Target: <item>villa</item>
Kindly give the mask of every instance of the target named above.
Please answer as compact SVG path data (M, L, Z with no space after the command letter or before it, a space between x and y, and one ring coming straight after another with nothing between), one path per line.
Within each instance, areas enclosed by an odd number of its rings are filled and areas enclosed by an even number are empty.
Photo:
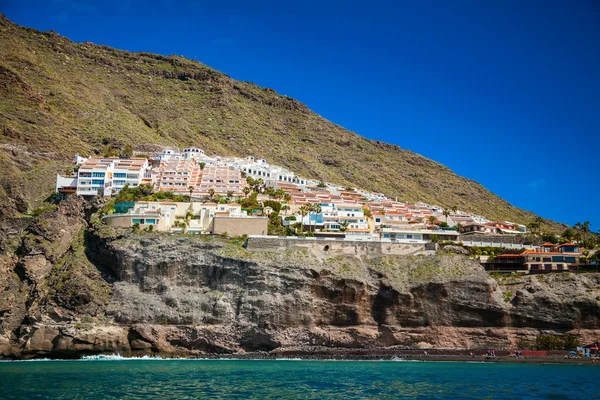
M494 260L489 262L485 263L486 270L509 271L540 272L561 271L567 271L578 266L580 262L579 258L581 255L578 245L570 243L556 245L549 243L545 243L535 250L527 250L520 253L506 253L496 256Z
M225 234L230 236L253 235L263 235L267 234L268 217L261 217L249 216L242 212L241 205L236 203L224 204L219 204L212 202L153 202L139 201L125 213L108 214L102 218L108 226L127 228L137 226L141 229L148 229L152 226L152 230L169 232Z

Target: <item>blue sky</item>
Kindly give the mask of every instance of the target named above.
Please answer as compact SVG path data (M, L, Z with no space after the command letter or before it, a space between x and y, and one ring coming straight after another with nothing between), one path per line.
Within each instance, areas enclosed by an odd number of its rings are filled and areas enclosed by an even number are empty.
M394 143L442 163L459 174L477 181L513 204L564 223L591 220L593 230L600 230L600 181L598 164L600 129L600 2L593 0L553 1L335 1L183 1L179 0L133 1L0 0L0 11L19 24L42 30L53 30L76 41L88 41L128 50L182 55L198 60L235 78L274 89L283 94L299 99L320 115L366 137Z

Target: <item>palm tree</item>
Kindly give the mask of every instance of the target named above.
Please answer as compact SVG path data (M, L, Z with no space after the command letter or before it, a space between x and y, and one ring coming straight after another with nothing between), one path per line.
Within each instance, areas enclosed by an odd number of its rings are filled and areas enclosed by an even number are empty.
M450 214L450 212L448 208L445 208L442 213L445 217L446 221L444 222L448 223L448 218Z
M584 239L587 238L587 237L591 230L590 229L590 225L591 225L590 221L586 221L581 225L581 229Z
M208 193L211 199L214 199L215 193L215 192L214 188L210 188L208 191Z
M434 215L428 217L428 222L432 225L434 225L436 221L437 223L437 219Z
M231 191L227 191L227 197L229 201L233 196L234 192L230 190Z
M582 235L581 231L577 230L574 234L573 237L574 241L579 244L579 243L582 239Z
M281 209L282 210L286 212L283 214L287 216L287 211L291 208L287 205L283 205Z
M452 212L455 213L457 212L458 208L456 205L453 205L451 208Z
M261 189L264 185L264 182L262 178L260 178L254 181L254 189L255 191L260 193Z
M308 212L306 206L301 206L299 209L301 217L300 226L300 230L302 233L303 229L303 220L304 216L306 216Z
M190 194L190 202L193 202L192 196L194 189L194 187L193 186L189 186L188 189L188 190Z
M250 187L246 186L247 187L244 187L242 191L243 191L245 197L247 197L251 190Z
M292 197L289 193L285 193L283 197L284 201L287 203L289 203L291 201Z
M349 222L348 220L345 220L340 223L340 230L341 232L345 232L348 228Z
M312 221L311 223L312 217L311 219L311 214L315 209L315 205L311 203L309 203L308 205L307 203L306 209L308 213L309 220L308 220L310 225L312 226Z
M316 220L318 220L318 216L322 213L322 208L321 204L316 204L314 208L314 210L316 214Z
M460 233L463 226L462 225L459 221L455 226L456 231L459 233Z
M194 215L191 211L187 211L185 215L185 222L187 225L188 227L190 224L190 220L193 219Z
M274 197L278 200L283 198L285 194L285 192L284 190L280 188L281 189L277 189L274 194Z

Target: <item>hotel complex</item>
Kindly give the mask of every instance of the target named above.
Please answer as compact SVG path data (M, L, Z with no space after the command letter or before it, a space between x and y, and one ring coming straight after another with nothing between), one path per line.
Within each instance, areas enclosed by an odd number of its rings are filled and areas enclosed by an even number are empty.
M63 196L75 194L83 196L114 196L126 186L131 187L147 184L156 192L165 191L190 197L190 202L139 202L132 204L126 212L105 216L106 223L113 226L149 228L171 232L228 234L234 236L245 234L268 234L268 217L273 208L264 206L265 201L278 201L283 208L277 217L288 231L311 233L311 235L359 240L422 243L441 241L465 241L478 240L482 243L527 233L524 225L503 221L494 221L453 208L451 210L421 202L412 203L395 201L381 194L303 178L282 167L269 164L265 159L207 156L201 148L189 147L180 152L172 149L166 149L150 158L84 158L76 155L76 173L71 176L57 176L56 191ZM578 248L563 246L547 252L547 247L519 253L499 256L492 267L505 270L509 264L528 271L552 269L560 270L575 265L578 259ZM247 210L233 201L247 197L251 191L248 182L251 178L260 183L256 198L262 206L260 210ZM277 190L279 197L271 196Z

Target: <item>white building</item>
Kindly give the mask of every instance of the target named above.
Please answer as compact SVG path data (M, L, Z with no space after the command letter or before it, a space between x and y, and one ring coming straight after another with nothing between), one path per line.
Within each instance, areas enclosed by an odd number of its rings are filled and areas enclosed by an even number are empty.
M204 151L201 149L194 147L189 147L191 148L187 148L183 149L183 151L181 155L183 160L196 160L197 157L200 157L204 155Z
M75 194L85 196L110 196L112 193L112 185L114 166L120 160L111 158L105 159L94 159L92 158L83 163L78 170L77 185L77 190Z
M84 163L88 160L88 158L82 157L77 154L75 154L74 159L75 165L80 165Z
M113 193L118 193L123 187L127 185L130 187L136 187L143 183L144 179L148 179L150 177L149 172L150 167L147 159L142 158L140 159L132 159L118 160L113 169ZM151 179L150 181L147 183L151 183Z
M181 154L172 149L164 149L163 151L154 157L153 156L153 160L156 160L160 162L166 162L172 160L178 160L182 158Z

